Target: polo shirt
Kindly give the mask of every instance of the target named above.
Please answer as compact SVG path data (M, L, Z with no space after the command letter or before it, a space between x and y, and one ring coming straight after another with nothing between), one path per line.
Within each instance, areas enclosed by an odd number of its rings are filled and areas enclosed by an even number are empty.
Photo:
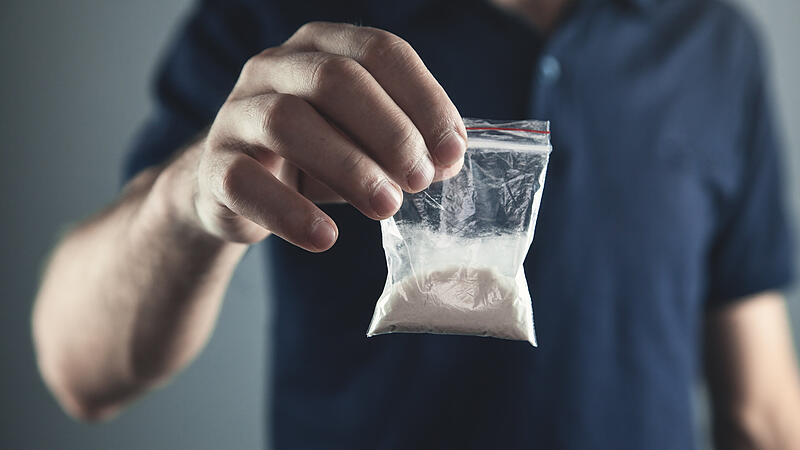
M314 255L271 236L263 246L271 276L268 300L274 307L274 325L268 338L273 372L268 400L271 448L283 449L693 449L692 388L700 374L700 338L705 313L748 295L783 286L792 278L789 235L780 178L781 169L763 61L752 27L729 4L710 0L577 0L551 35L544 36L526 22L481 0L439 1L206 0L197 4L165 53L155 80L156 108L132 146L124 177L159 163L210 125L248 57L287 39L302 23L317 19L385 28L410 42L464 116L494 119L550 119L553 148L534 241L524 267L532 294L539 345L479 337L402 334L364 337L387 272L378 224L347 205L322 206L339 226L340 238L330 251Z

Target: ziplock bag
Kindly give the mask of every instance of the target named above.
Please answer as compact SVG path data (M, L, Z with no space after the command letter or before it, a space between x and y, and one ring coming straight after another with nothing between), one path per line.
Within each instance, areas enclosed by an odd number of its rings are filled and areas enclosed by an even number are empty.
M377 303L367 336L399 332L472 335L527 341L536 346L531 298L522 265L532 241L550 152L549 121L520 121L510 122L464 119L468 136L468 145L462 169L455 177L431 184L430 188L415 194L405 193L402 206L394 216L381 221L382 238L388 270L385 288Z

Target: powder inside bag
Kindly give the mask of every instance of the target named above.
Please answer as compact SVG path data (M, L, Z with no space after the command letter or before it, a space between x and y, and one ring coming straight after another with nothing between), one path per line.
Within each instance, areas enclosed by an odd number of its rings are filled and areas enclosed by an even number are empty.
M398 282L379 300L369 335L396 332L418 332L444 334L461 334L487 336L508 339L534 341L531 303L529 297L520 298L515 280L499 273L491 268L478 268L458 266L452 266L438 270L412 275Z

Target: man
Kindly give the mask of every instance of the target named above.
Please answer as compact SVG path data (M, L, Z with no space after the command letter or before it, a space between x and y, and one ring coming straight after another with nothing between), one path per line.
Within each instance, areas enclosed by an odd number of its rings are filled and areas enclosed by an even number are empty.
M60 243L46 271L34 312L34 333L42 375L68 413L85 420L109 418L133 398L165 381L197 355L211 333L229 277L248 245L265 240L275 280L271 299L276 305L272 435L276 448L533 448L684 449L693 447L690 391L704 360L713 401L717 441L721 448L800 448L800 386L783 299L776 290L790 281L788 231L779 188L779 165L760 56L751 30L731 8L712 0L551 0L363 2L206 1L199 5L168 55L157 81L158 109L136 145L127 167L128 186L113 205L77 228ZM378 222L398 209L402 191L416 192L459 171L465 147L462 115L498 119L539 118L551 120L554 147L534 245L525 267L534 293L539 349L524 343L459 336L391 335L368 339L363 336L385 276Z

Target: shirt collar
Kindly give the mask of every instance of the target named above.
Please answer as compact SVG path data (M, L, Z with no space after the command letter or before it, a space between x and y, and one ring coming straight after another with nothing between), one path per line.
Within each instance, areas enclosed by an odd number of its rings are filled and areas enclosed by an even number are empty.
M630 9L639 12L647 12L666 0L574 0L578 2L591 3L613 3L620 7Z
M663 0L615 0L618 2L635 8L640 11L645 11L651 9L660 3Z
M453 6L463 6L468 1L462 0L408 0L392 2L374 1L366 1L373 13L378 14L374 17L390 18L394 21L403 21L417 14L424 14L427 8L438 6L445 6L449 3L453 3ZM665 0L574 0L580 2L593 1L606 2L610 1L617 4L622 7L631 8L639 12L646 12ZM468 0L474 3L490 3L491 0Z

